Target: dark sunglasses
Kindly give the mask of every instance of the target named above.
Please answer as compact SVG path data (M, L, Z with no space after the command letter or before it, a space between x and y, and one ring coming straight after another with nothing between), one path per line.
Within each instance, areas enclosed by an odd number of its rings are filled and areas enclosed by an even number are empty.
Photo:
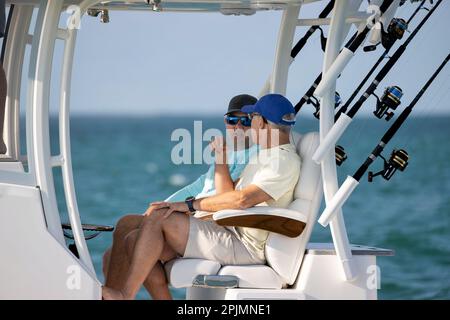
M241 125L245 127L250 127L251 125L251 120L249 116L235 116L227 115L225 118L226 123L230 125L236 125L240 120Z

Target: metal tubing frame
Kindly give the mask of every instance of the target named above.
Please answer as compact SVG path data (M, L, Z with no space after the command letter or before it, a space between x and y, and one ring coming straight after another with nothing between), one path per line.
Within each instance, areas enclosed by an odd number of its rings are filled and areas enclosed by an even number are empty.
M332 14L331 21L322 70L323 74L325 74L338 55L345 36L349 30L348 25L346 25L346 12L349 12L349 0L341 0L335 2L335 7ZM341 261L343 278L348 281L353 280L356 276L352 260L352 255L344 221L341 210L330 223L330 227L337 258ZM330 201L338 189L338 184L335 157L335 153L332 149L326 156L321 165L324 193L326 204ZM336 85L335 81L326 92L321 100L320 113L320 138L323 139L331 128L334 122L334 100Z
M305 26L324 25L330 25L331 21L331 18L316 18L314 19L298 19L297 24L297 26ZM360 13L346 18L346 20L345 20L347 24L358 24L363 23L368 19L369 15L365 13Z
M289 67L293 59L290 55L290 52L292 48L294 36L297 25L297 20L301 6L289 6L284 10L279 31L276 51L275 56L275 61L270 82L270 92L285 95L286 93L287 84Z
M72 229L74 239L80 259L92 272L95 276L95 270L89 252L82 228L76 197L72 168L70 134L70 91L72 70L77 31L76 29L62 30L64 44L64 48L61 77L60 98L59 123L59 136L60 150L61 154L55 158L61 160L62 176L68 214Z
M284 11L281 22L272 76L270 76L262 91L263 93L270 84L270 92L284 94L286 93L288 75L289 67L292 61L289 53L292 47L294 34L298 23L299 6L296 7L289 7ZM325 72L337 56L341 45L350 27L347 20L346 11L348 16L352 11L348 10L348 0L341 0L336 3L332 14L330 32L327 44L327 48L324 59L324 70ZM350 281L356 277L355 271L352 264L352 255L343 217L342 213L332 221L330 227L332 236L338 259L341 261L343 279ZM332 198L338 188L335 158L334 152L327 155L327 159L321 166L324 192L326 201ZM335 83L322 101L324 115L320 119L320 133L322 139L334 123L334 101Z
M52 65L55 42L56 30L59 20L62 4L62 2L58 2L43 1L39 9L35 27L30 58L28 95L27 104L27 149L28 163L30 170L34 169L36 184L40 189L42 200L48 231L63 245L65 245L56 199L52 169L50 161L49 106L50 82Z
M22 6L16 5L11 20L9 35L6 45L4 67L6 78L8 83L7 90L7 94L5 108L5 126L6 132L5 139L8 149L7 153L8 157L14 160L19 160L20 156L20 128L19 124L20 108L20 99L22 72L26 45L29 27L33 11L33 6Z
M45 1L39 8L33 40L30 62L29 83L29 96L27 108L27 132L27 145L29 166L35 170L36 183L40 188L48 231L53 235L58 242L65 246L65 242L62 230L56 199L52 167L56 165L61 165L68 212L81 263L95 280L95 272L83 233L75 197L70 151L69 112L70 83L75 42L75 30L61 31L58 26L63 6L63 2ZM65 42L61 82L60 136L61 155L53 157L51 156L49 123L49 105L50 83L55 44L57 36L62 34Z

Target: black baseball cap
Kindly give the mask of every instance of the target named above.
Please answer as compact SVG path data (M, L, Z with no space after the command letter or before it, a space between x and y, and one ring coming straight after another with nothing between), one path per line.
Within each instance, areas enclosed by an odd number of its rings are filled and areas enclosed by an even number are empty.
M253 105L257 102L257 98L247 94L242 94L235 96L231 99L229 103L228 110L225 115L227 115L233 112L240 112L242 108L243 107L247 105Z

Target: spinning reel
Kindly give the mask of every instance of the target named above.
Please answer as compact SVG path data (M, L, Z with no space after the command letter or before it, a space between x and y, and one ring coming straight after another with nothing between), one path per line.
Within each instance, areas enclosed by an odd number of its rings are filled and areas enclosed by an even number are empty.
M320 104L317 98L313 96L307 101L308 104L312 104L315 109L315 111L313 114L315 118L320 119ZM335 108L337 108L342 102L342 100L338 92L335 92Z
M385 120L388 121L394 116L394 111L389 111L390 109L395 110L401 103L401 98L403 95L401 88L397 86L391 86L386 88L381 98L379 98L375 93L371 93L377 98L376 110L373 113L377 118L382 119L385 115Z
M336 145L335 150L336 165L341 166L344 161L347 160L347 156L345 151L343 147L339 145Z
M372 182L374 177L381 175L385 180L389 180L394 174L397 170L404 171L408 165L409 155L405 150L401 149L394 149L388 161L380 154L379 156L383 159L384 163L384 169L376 173L369 171L368 176L368 182Z
M109 12L107 9L88 9L87 12L88 15L94 17L98 17L100 14L100 22L105 23L110 23Z
M366 52L374 51L379 44L381 43L384 48L387 49L391 47L396 41L402 39L408 27L408 23L404 19L400 18L393 18L390 23L386 31L385 32L383 26L380 21L381 27L381 42L377 43L378 44L366 46L363 50Z

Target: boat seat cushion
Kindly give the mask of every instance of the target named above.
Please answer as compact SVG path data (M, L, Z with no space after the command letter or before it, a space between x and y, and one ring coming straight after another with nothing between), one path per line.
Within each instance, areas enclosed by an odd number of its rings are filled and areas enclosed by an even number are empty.
M169 283L173 287L178 288L191 287L194 280L197 275L229 275L239 277L239 288L252 288L279 289L283 287L283 282L274 270L268 266L264 265L232 265L221 267L221 265L215 261L199 259L184 259L180 258L171 260L165 264L165 269Z
M281 289L283 286L283 282L278 274L270 267L266 265L229 265L221 268L218 274L221 275L230 275L238 277L239 281L239 288L250 288L273 289Z
M165 264L165 269L169 284L174 287L177 288L191 287L194 279L198 275L216 275L219 270L221 266L218 262L209 260L199 259L183 259L174 259L170 261Z

